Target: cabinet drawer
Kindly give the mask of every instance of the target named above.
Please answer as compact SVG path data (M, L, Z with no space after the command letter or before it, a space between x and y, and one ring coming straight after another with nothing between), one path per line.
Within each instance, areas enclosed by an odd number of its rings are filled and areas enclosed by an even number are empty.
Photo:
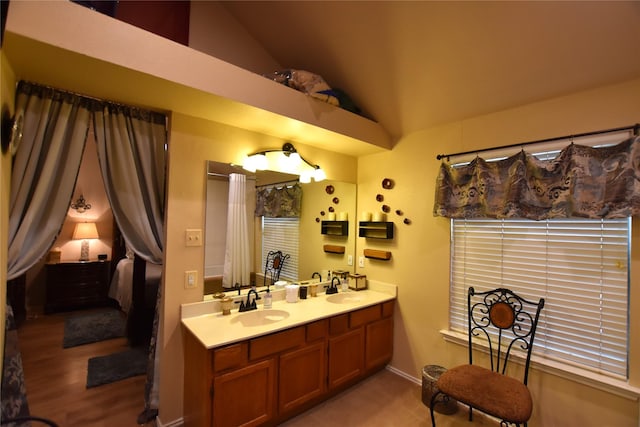
M245 341L238 344L234 344L214 350L213 355L213 369L214 373L217 373L227 369L242 367L247 364L248 358L248 345Z
M309 342L325 338L327 334L327 319L322 320L318 321L306 325L306 341Z
M349 314L344 314L342 315L334 316L329 319L329 332L331 336L339 335L344 333L349 330Z
M298 327L251 340L249 346L249 359L254 360L274 354L303 345L305 342L305 327L303 326Z
M355 328L379 319L381 318L381 304L369 307L350 313L350 319L349 324L350 328Z

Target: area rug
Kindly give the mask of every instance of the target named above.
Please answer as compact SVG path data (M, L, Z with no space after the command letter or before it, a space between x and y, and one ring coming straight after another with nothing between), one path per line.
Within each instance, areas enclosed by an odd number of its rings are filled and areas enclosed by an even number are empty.
M126 327L125 320L120 311L113 309L68 317L65 320L64 331L63 348L68 348L81 345L124 336Z
M133 348L128 350L103 356L95 357L89 359L88 364L87 381L86 388L90 388L110 383L134 376L146 374L148 354L146 348Z

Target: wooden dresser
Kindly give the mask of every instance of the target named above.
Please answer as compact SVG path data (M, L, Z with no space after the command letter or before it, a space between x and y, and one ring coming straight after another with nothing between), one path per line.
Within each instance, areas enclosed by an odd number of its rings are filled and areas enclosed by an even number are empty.
M108 291L109 287L109 261L92 261L90 262L67 262L51 264L46 264L46 290L45 313L109 305Z

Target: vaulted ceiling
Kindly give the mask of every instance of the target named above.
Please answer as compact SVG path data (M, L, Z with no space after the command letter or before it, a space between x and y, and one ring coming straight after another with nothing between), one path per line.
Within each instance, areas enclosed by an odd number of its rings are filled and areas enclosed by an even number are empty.
M367 116L379 122L395 138L441 123L458 120L592 88L640 77L640 2L586 1L534 1L495 2L419 1L234 1L223 3L226 8L268 52L274 59L287 68L308 70L321 75L331 86L345 90Z

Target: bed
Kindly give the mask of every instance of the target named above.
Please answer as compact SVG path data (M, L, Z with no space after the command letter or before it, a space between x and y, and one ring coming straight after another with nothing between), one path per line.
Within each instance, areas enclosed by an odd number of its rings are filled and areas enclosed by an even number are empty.
M133 290L133 274L134 260L128 257L124 257L118 262L112 276L108 296L117 301L122 311L128 314L132 306ZM153 264L147 262L145 276L145 301L155 303L154 299L160 282L162 270L162 265Z

